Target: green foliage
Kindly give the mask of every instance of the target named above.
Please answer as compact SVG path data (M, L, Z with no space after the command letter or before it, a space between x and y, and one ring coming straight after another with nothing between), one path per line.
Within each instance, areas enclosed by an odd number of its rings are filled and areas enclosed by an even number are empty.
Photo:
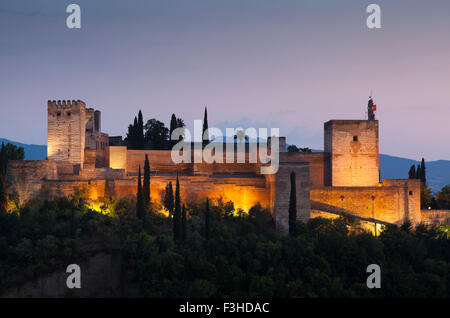
M430 189L427 184L426 184L423 182L421 182L421 189L420 187L421 195L421 205L422 209L427 209L427 208L432 206L433 201L433 197Z
M408 175L409 179L415 179L416 177L416 172L415 165L412 165L410 168L409 173L408 171Z
M450 209L450 185L448 185L444 187L437 193L436 198L436 202L439 209Z
M298 147L296 145L292 144L293 145L289 145L287 149L287 152L298 152L300 151Z
M137 117L134 117L134 121L132 125L131 123L128 128L128 131L126 139L127 145L129 149L144 149L145 145L144 133L144 129L143 118L141 110L139 110L138 115Z
M3 152L4 151L6 158L6 160L23 160L25 156L24 148L22 147L18 147L8 142L5 146L2 142L2 150L0 150L0 152Z
M167 127L165 127L164 123L155 119L149 119L145 125L145 139L146 143L150 149L157 149L155 150L168 149L169 147L169 131Z
M287 149L287 152L292 152L297 153L295 152L311 153L312 151L311 149L307 147L301 148L297 147L296 145L292 144L293 145L289 145Z
M167 211L168 210L169 212L169 216L172 216L174 212L174 196L173 191L172 182L169 182L166 187L164 194L163 204Z
M422 158L420 168L420 172L419 179L425 184L427 184L426 179L426 171L425 162L424 158Z
M355 225L355 221L347 218L329 219L315 218L305 224L297 221L294 234L283 238L275 232L270 213L259 205L252 207L248 213L238 216L229 202L217 202L200 200L182 208L182 220L190 234L184 237L184 244L177 244L172 234L172 219L161 217L151 207L146 215L148 225L136 217L134 211L136 204L134 198L123 198L114 202L111 215L104 215L88 209L82 190L72 197L49 201L35 200L13 213L0 213L0 290L31 280L42 274L58 270L88 255L94 245L121 246L123 267L139 286L140 295L146 297L313 297L449 297L450 244L448 226L425 227L422 223L413 230L408 223L401 227L389 226L378 238L364 232L353 232L348 228ZM382 288L371 290L366 287L366 269L369 264L379 264L382 271ZM207 221L210 225L210 235L203 233ZM190 217L185 217L187 209Z

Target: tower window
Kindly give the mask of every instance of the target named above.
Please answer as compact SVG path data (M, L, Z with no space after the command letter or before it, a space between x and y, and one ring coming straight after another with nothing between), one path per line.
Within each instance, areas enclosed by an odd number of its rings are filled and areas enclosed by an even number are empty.
M58 111L57 116L61 116L61 113L59 112Z
M69 116L71 116L71 113L69 112L66 114Z
M413 191L409 191L409 195L413 195Z
M356 142L358 141L358 136L353 136L353 141Z

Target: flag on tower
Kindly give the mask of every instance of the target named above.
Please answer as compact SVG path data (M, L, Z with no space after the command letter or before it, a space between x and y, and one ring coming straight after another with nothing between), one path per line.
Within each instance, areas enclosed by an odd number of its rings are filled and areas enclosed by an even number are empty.
M376 111L376 106L378 105L374 104L372 109L374 110L372 111Z

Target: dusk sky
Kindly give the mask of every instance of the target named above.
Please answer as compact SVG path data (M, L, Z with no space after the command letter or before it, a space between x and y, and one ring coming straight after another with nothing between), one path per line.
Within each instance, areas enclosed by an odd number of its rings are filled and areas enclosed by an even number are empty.
M123 1L74 0L1 0L0 8L0 137L25 143L46 144L47 99L84 100L88 106L102 111L102 130L112 136L126 134L127 127L139 109L143 111L144 119L157 118L168 124L172 113L183 118L190 129L194 119L202 119L204 106L208 107L209 127L279 127L281 135L287 136L287 143L317 149L323 149L323 123L331 119L364 119L369 95L372 90L378 108L377 117L380 121L380 152L418 160L423 157L427 160L450 159L450 0L427 1L283 0L142 0ZM66 28L66 8L71 2L80 5L82 26L79 30ZM368 29L366 8L371 2L381 6L381 29Z

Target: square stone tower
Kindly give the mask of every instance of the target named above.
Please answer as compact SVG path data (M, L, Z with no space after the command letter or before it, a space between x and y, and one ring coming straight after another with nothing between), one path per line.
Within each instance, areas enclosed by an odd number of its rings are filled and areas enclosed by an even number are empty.
M324 123L324 151L330 154L329 171L326 172L329 180L327 185L334 186L377 186L379 183L379 128L377 120L332 120Z
M48 127L47 150L47 159L51 161L59 161L70 164L83 166L85 145L86 121L86 104L82 101L64 101L48 101Z

